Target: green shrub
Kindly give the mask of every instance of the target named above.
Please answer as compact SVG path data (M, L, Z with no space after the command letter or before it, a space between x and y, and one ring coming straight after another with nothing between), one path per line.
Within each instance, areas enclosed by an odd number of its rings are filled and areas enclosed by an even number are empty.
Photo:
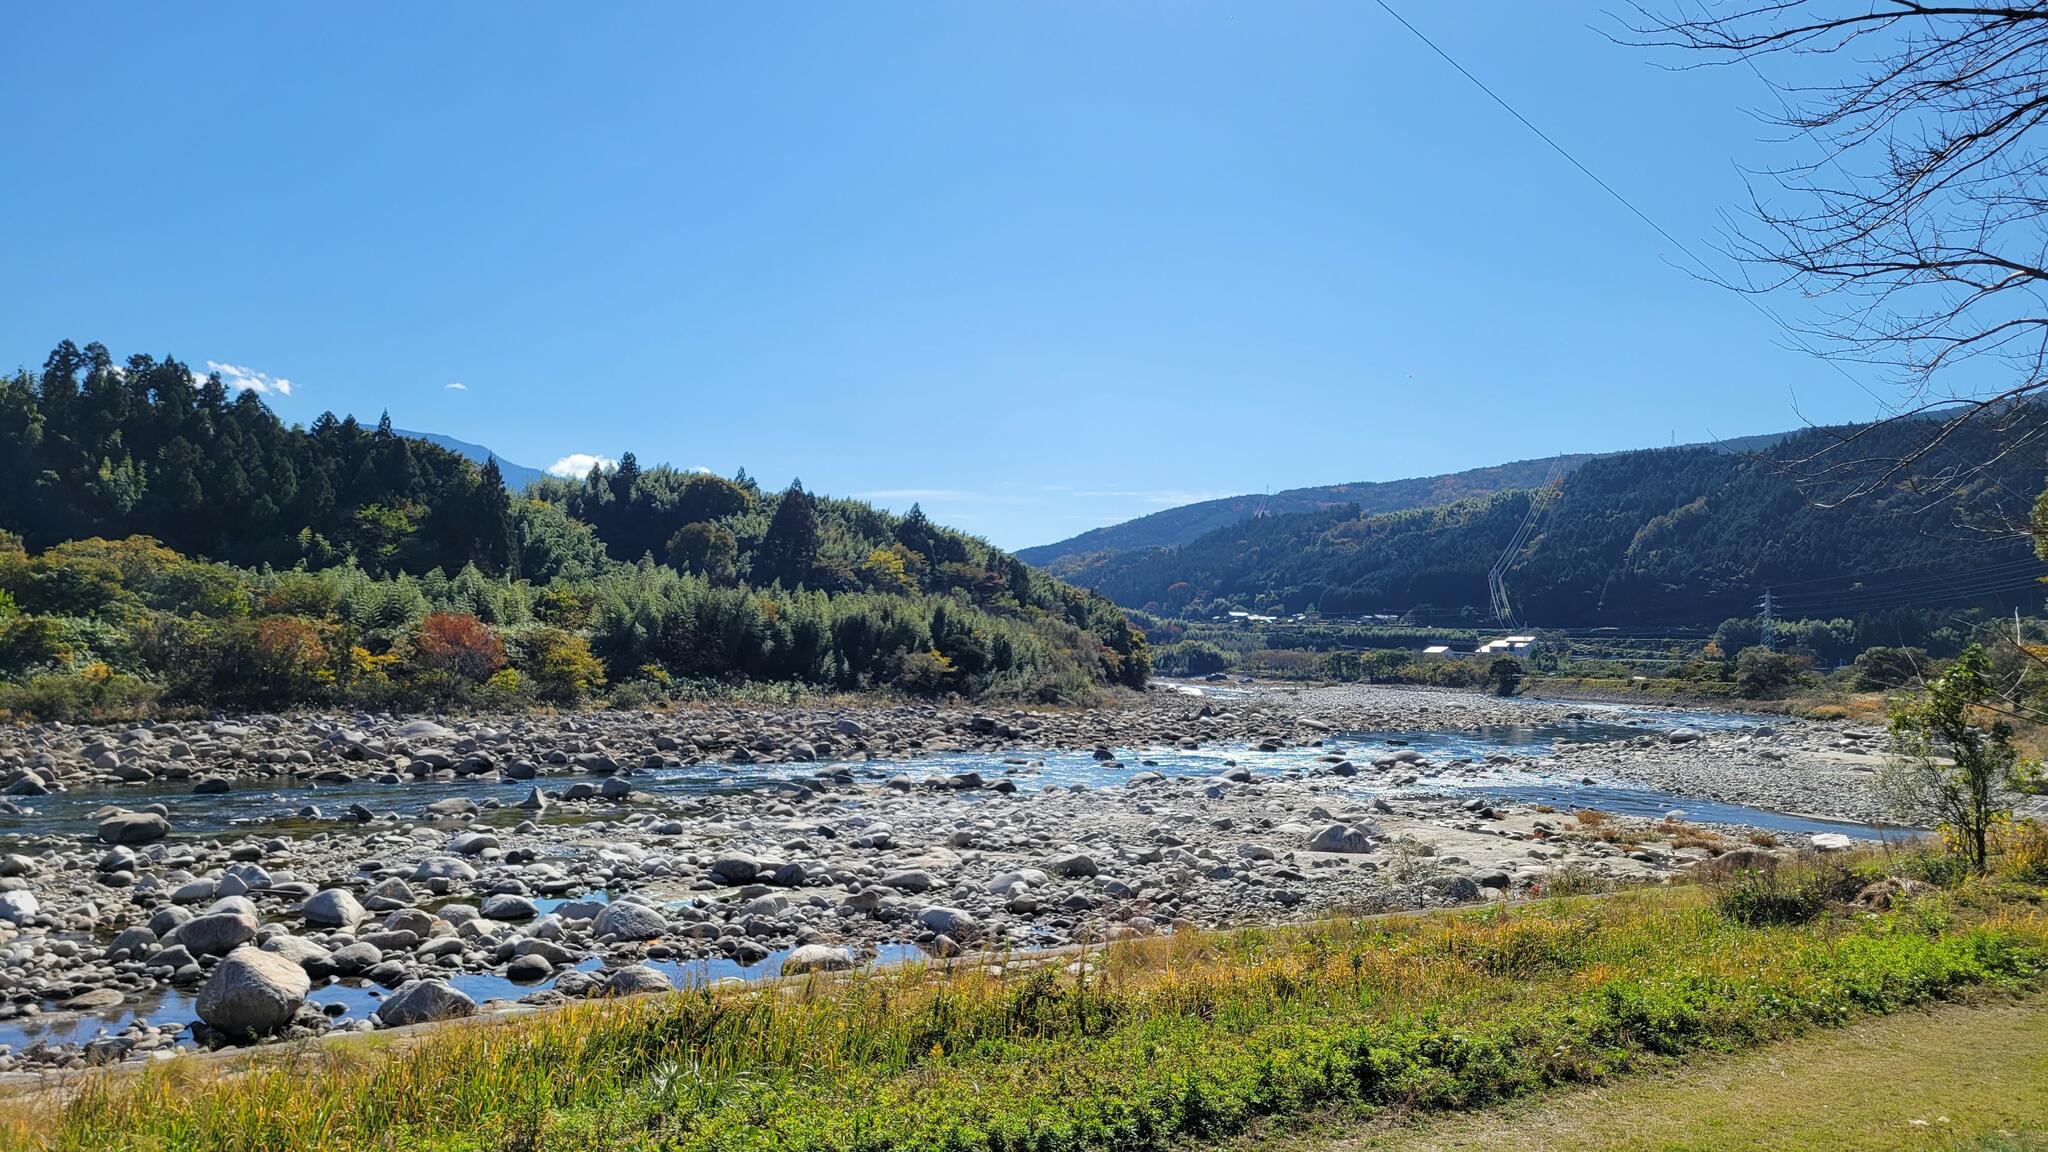
M48 672L12 682L0 682L0 719L77 722L135 719L150 713L159 695L158 686L132 676L113 672L101 663L77 672Z
M1805 869L1790 865L1742 869L1714 886L1714 905L1725 916L1739 924L1754 927L1806 924L1821 914L1839 884L1839 869Z

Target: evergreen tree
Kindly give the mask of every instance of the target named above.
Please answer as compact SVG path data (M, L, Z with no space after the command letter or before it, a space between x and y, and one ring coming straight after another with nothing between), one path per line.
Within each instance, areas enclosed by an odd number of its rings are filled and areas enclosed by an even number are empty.
M779 499L773 516L756 555L752 579L757 585L775 583L792 589L805 582L817 557L818 537L815 509L800 480L795 480Z
M494 575L518 576L519 570L518 546L511 508L511 500L498 463L493 455L482 466L472 514L474 523L474 559L484 570Z

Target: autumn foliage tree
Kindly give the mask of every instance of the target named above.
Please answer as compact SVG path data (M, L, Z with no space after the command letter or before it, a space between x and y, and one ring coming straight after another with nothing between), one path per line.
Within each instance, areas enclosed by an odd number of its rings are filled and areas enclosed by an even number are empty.
M551 703L569 705L581 704L606 683L603 666L594 656L589 644L583 637L559 628L545 627L534 631L525 638L526 655L522 666L538 698Z
M438 611L421 619L413 641L413 664L417 670L463 682L481 683L506 665L504 644L492 629L473 615Z

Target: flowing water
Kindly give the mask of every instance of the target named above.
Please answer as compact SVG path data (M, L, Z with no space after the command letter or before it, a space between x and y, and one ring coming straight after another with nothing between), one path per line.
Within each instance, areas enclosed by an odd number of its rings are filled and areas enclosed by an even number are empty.
M1268 752L1246 747L1119 749L1120 760L1106 763L1075 750L945 754L909 760L695 766L634 774L635 787L664 801L764 788L842 770L870 780L905 774L913 779L968 771L1014 780L1021 789L1114 787L1140 772L1203 778L1237 767L1279 776L1309 771L1331 752L1365 763L1402 748L1418 751L1434 768L1412 784L1400 785L1373 771L1327 781L1361 796L1456 795L1652 817L1681 811L1689 821L1746 825L1788 833L1840 832L1873 840L1888 830L1684 796L1612 780L1590 782L1553 764L1487 765L1487 756L1506 755L1522 761L1552 757L1565 745L1620 741L1679 728L1725 732L1766 724L1770 718L1727 713L1587 706L1579 719L1537 724L1497 724L1458 730L1404 730L1336 733L1320 747L1288 747ZM493 798L508 806L529 793L530 781L472 780L270 786L240 781L233 792L201 796L180 785L149 785L71 792L27 799L22 815L0 815L0 851L40 835L76 836L89 826L89 813L107 803L167 805L177 837L203 838L335 829L333 818L353 802L381 812L402 804L409 812L442 797ZM168 990L141 1002L92 1012L57 1012L0 1022L0 1044L85 1042L138 1019L158 1024L192 1021L195 990ZM725 959L650 963L680 984L774 976L787 952L779 952L750 967ZM336 1007L343 1018L360 1018L375 1009L383 990L354 979L315 988L311 1001ZM495 974L452 974L447 981L476 1000L517 999L550 983L520 985ZM885 947L874 962L887 964L922 956L911 944ZM524 818L527 812L507 808L506 818ZM543 913L560 901L538 900Z

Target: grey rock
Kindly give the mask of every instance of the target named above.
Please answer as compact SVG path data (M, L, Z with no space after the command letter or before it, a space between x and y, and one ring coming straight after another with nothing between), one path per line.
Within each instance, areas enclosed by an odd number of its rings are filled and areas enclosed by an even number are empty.
M280 955L244 945L226 955L196 997L195 1010L201 1020L229 1036L244 1038L272 1033L286 1027L310 990L309 975L300 965Z
M343 889L330 888L318 892L306 901L301 910L308 924L325 927L352 927L369 914L352 893Z
M112 815L101 821L97 829L98 839L103 843L114 845L126 845L152 842L167 836L170 831L169 822L161 815L144 812L124 812Z
M1097 863L1089 856L1082 853L1071 853L1048 860L1045 864L1044 870L1055 875L1071 878L1083 878L1092 877L1098 874Z
M740 853L730 853L719 857L714 861L711 871L714 878L722 880L729 884L743 884L752 881L759 871L759 862L751 856Z
M480 908L481 915L487 919L502 921L528 920L538 915L538 908L532 899L513 893L499 893L485 899Z
M658 910L631 902L622 901L610 904L594 918L592 933L599 937L610 936L620 940L637 941L656 939L669 931L666 919Z
M1309 850L1321 852L1355 854L1373 851L1372 835L1377 829L1370 826L1331 824L1313 833L1307 842Z
M256 937L259 926L257 916L245 911L221 911L199 915L178 926L164 937L165 943L182 945L196 956L226 954Z
M476 1004L466 995L439 979L415 980L404 981L374 1012L375 1020L387 1027L400 1026L468 1017L476 1011Z
M606 980L605 989L607 996L627 996L671 991L674 987L668 977L660 971L645 965L630 965L612 972Z
M814 944L798 946L786 956L781 967L782 975L796 975L818 972L840 971L854 968L856 961L853 954L848 948Z
M18 926L31 922L40 911L40 905L35 895L27 890L0 891L0 919Z
M923 926L955 940L970 940L981 932L981 923L973 914L961 909L939 906L931 906L918 911L917 921Z

